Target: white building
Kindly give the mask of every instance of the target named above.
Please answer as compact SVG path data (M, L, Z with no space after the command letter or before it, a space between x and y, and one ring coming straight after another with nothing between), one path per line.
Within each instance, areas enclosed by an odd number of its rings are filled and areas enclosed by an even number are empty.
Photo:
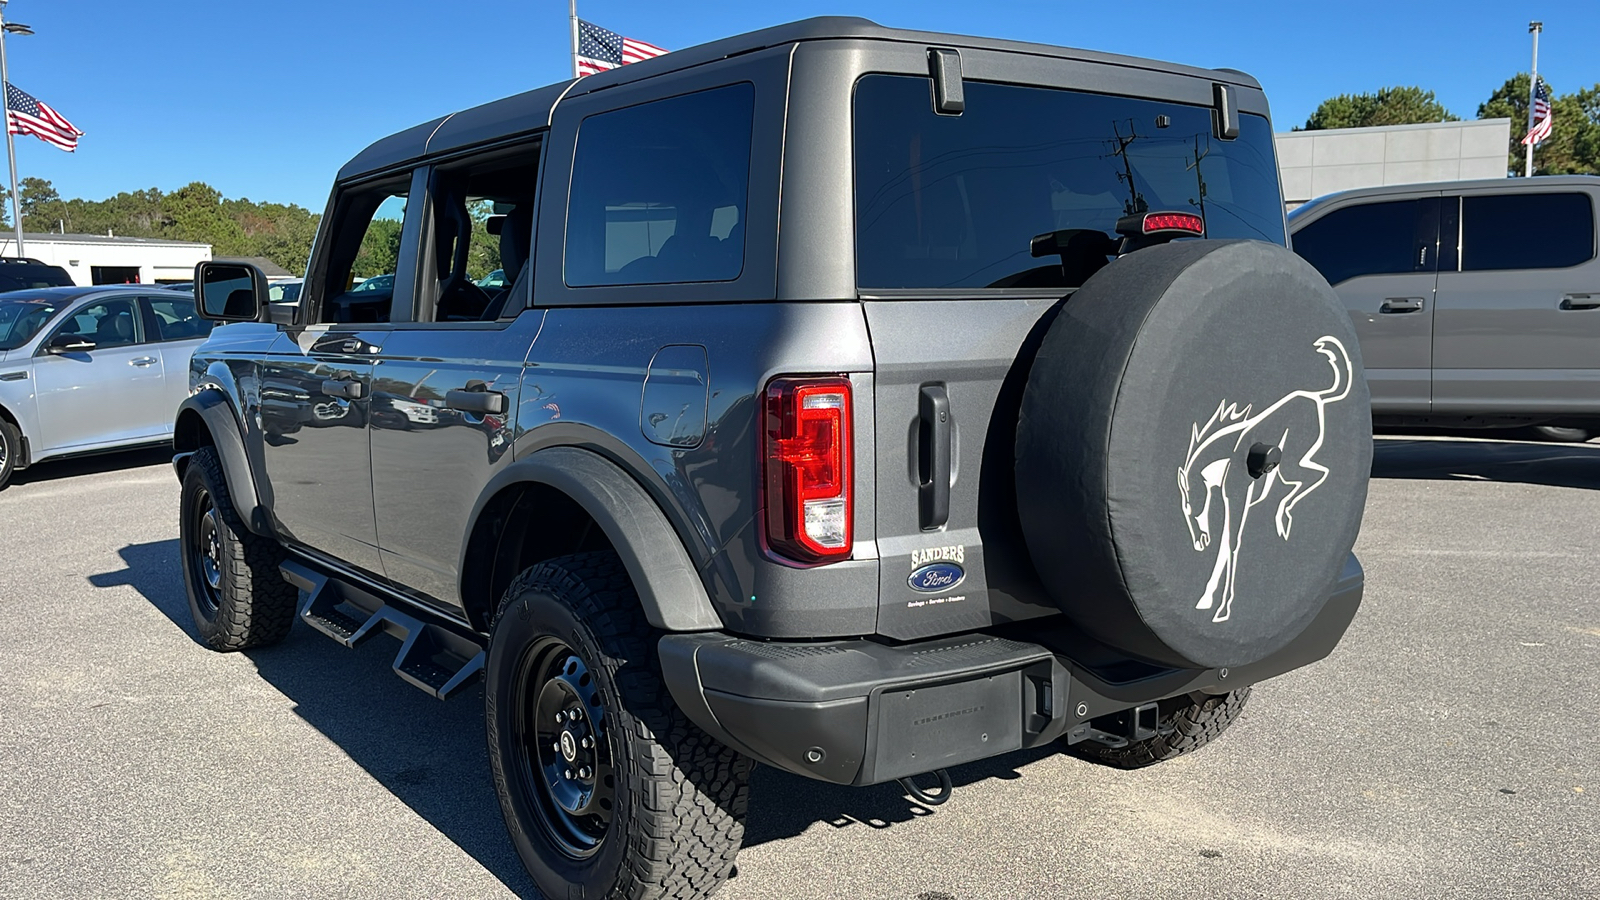
M1346 190L1387 185L1506 177L1511 123L1507 118L1440 123L1279 133L1275 136L1286 205L1291 209L1319 196Z
M73 234L24 234L24 253L18 255L14 231L0 233L0 256L24 256L62 267L81 286L128 283L154 284L192 281L195 264L213 259L210 244L147 238Z

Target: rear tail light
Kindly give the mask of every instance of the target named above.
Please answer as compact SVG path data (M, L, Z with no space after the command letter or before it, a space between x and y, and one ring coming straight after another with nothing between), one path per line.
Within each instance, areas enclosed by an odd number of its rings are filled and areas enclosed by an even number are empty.
M852 485L851 384L844 378L779 378L769 383L765 396L763 464L766 542L773 550L799 562L817 563L847 558L852 550L853 489Z

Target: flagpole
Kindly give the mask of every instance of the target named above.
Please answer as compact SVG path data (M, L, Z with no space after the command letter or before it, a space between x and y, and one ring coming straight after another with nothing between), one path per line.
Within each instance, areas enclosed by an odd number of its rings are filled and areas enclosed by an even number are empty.
M18 181L14 139L10 126L9 97L9 81L4 42L5 31L3 17L4 10L7 0L0 0L0 94L5 95L2 101L5 105L6 113L6 145L10 175L12 215L15 227L15 236L17 247L16 254L19 258L25 256L25 252L18 194Z
M579 44L579 22L576 7L576 0L569 0L569 10L571 45L572 75L574 79L580 77L578 64Z
M1532 35L1532 59L1528 113L1528 134L1534 129L1534 108L1539 80L1537 67L1538 59L1538 48L1539 36L1542 31L1542 22L1534 21L1529 23L1529 30ZM1525 177L1532 177L1534 173L1534 152L1535 142L1530 140L1527 144L1525 163Z

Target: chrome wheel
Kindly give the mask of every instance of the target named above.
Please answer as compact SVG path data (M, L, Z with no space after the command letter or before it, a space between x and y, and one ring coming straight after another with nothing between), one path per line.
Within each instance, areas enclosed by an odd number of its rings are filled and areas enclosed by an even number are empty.
M535 645L526 655L516 682L516 737L527 799L552 842L571 858L585 858L595 853L604 841L614 813L615 781L606 728L605 710L596 683L582 660L566 644L552 638Z

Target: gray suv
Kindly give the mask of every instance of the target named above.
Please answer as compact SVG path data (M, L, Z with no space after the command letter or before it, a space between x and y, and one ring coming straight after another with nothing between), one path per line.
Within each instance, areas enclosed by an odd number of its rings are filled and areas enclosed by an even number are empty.
M951 766L1051 743L1108 765L1133 768L1174 758L1212 741L1238 714L1255 683L1326 657L1357 613L1364 579L1353 554L1371 462L1370 411L1357 340L1339 299L1311 266L1289 252L1266 99L1249 76L1052 47L882 28L860 19L814 19L700 46L449 115L375 142L339 172L292 321L277 322L259 270L217 261L196 269L204 314L226 322L193 357L191 395L176 419L183 572L199 637L218 651L279 642L296 619L348 646L385 632L399 639L396 674L440 699L482 685L490 769L513 844L546 897L687 897L708 895L728 876L741 841L753 762L842 786L897 781L922 804L948 800ZM352 290L356 277L381 273L382 289Z
M1348 307L1362 345L1378 424L1489 427L1534 425L1551 437L1583 440L1600 431L1600 257L1597 253L1596 209L1600 206L1600 177L1560 176L1371 188L1328 196L1296 209L1289 217L1294 249L1329 279Z

